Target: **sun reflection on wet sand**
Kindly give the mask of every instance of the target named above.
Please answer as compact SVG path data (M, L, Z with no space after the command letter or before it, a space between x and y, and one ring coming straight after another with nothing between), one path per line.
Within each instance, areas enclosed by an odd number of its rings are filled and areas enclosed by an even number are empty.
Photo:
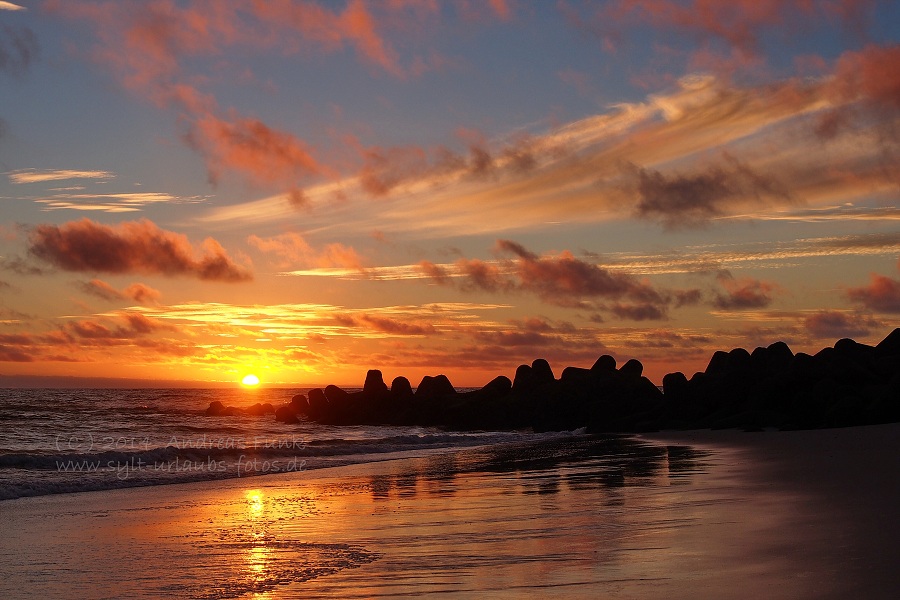
M271 552L267 545L266 524L263 520L265 507L262 492L256 489L246 492L248 512L248 520L251 526L251 547L247 550L246 557L247 568L252 580L256 582L265 580L267 574L266 570L267 560Z

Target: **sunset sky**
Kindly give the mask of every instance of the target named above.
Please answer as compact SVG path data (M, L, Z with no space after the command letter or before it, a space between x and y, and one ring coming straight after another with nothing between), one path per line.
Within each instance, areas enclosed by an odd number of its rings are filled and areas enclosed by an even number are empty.
M381 368L386 378L446 374L457 386L477 386L542 356L558 374L567 365L589 367L601 354L640 359L655 383L668 371L702 371L713 351L785 341L796 351L815 351L844 336L875 343L900 323L900 3L887 0L556 0L144 1L0 1L0 375L105 377L232 383L253 372L266 384L361 384L368 368Z

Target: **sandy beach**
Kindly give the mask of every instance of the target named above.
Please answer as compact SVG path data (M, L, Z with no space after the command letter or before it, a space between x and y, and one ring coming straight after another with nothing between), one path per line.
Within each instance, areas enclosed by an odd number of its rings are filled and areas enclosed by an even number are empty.
M894 598L900 589L896 555L900 424L819 431L748 433L729 431L680 432L592 439L582 436L541 446L468 449L446 454L255 478L18 499L0 503L0 598L354 598L436 596L450 598Z

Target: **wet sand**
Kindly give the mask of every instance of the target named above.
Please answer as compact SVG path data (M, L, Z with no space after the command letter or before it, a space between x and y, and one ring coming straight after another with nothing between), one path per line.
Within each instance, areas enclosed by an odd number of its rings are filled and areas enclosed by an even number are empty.
M204 483L27 498L0 503L0 598L124 598L357 598L435 596L443 598L894 598L900 590L896 549L900 425L822 431L765 433L695 432L588 440L582 437L552 444L464 450L456 453L272 476Z

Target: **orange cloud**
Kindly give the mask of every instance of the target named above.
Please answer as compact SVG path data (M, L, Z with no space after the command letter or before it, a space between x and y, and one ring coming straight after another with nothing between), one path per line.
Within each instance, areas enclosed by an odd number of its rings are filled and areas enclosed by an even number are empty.
M233 262L219 243L209 237L202 243L203 253L198 259L186 236L161 229L148 220L121 223L115 226L108 226L86 219L61 225L37 225L31 232L29 251L32 255L54 266L67 271L116 273L138 273L196 277L202 280L236 282L253 279L251 273Z
M322 250L317 250L310 246L302 236L292 231L267 238L252 235L247 238L248 243L265 253L275 256L279 261L279 267L288 268L292 266L306 266L328 268L348 268L360 271L364 271L363 261L354 248L338 243L327 244Z
M122 291L123 295L134 300L139 303L145 305L156 305L162 294L157 290L141 283L135 283L128 286Z
M140 313L121 313L116 315L115 321L109 321L105 319L84 319L67 324L65 332L81 338L107 340L122 340L131 339L161 331L175 331L176 327L158 320L150 318Z
M105 180L114 178L115 174L107 171L91 170L48 170L26 169L19 169L10 172L7 174L11 182L17 184L23 184L62 180L82 178Z
M292 265L301 264L306 264L310 255L314 252L312 248L300 234L289 232L272 237L264 238L251 234L247 239L248 243L263 252L274 256L280 259L280 266L286 268Z
M155 305L161 296L161 292L141 283L135 283L128 286L122 291L117 290L107 283L99 279L93 279L88 282L80 284L81 289L85 292L106 301L113 301L117 300L130 299L145 305Z
M354 326L394 335L413 336L433 335L439 332L431 323L419 323L382 316L369 314L364 312L356 315L336 315L336 321L343 326Z
M81 284L81 289L86 293L106 301L113 301L123 299L123 294L102 280L97 279L93 279L88 282Z

